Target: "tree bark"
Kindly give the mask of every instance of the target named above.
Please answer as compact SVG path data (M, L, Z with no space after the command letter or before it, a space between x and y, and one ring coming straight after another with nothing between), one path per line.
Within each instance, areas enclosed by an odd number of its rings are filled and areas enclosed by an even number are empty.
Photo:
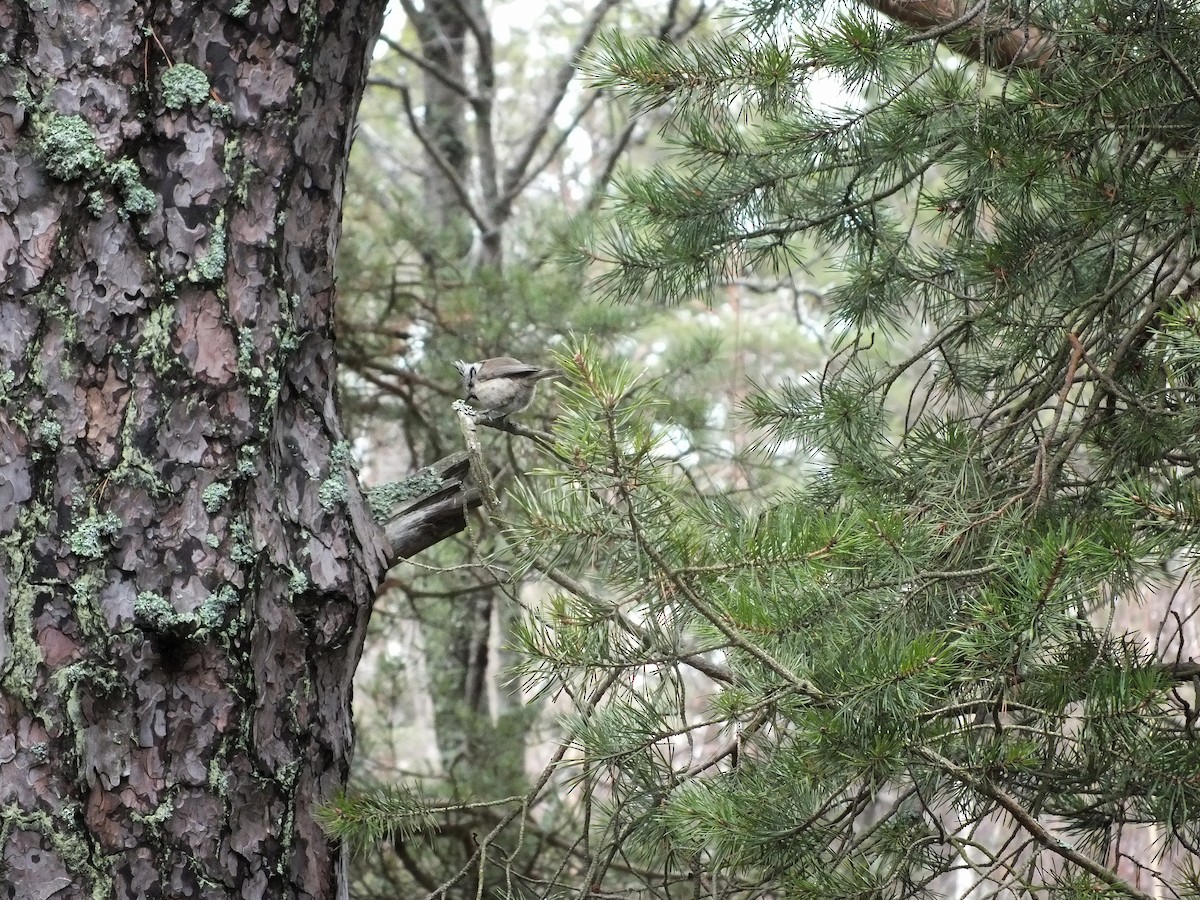
M979 0L860 0L866 5L908 26L924 30L930 39L942 40L952 49L972 60L1002 69L1012 66L1024 68L1042 68L1054 58L1056 43L1053 33L1036 25L1026 17L1002 3L993 4Z
M334 403L333 267L347 154L369 54L382 17L384 0L86 4L0 2L0 670L0 879L16 897L344 897L342 854L322 833L313 812L346 782L351 749L350 688L386 546L359 493Z

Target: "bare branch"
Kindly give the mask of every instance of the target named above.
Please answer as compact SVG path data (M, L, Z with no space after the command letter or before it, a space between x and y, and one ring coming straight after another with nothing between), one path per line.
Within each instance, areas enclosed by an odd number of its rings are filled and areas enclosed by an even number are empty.
M426 152L446 179L465 210L480 229L486 231L489 227L487 222L472 200L468 186L464 183L455 169L428 136L419 122L413 108L409 89L403 86L398 86L398 91L401 97L406 117L411 129Z
M400 43L382 34L379 40L400 57L418 66L422 71L436 79L449 89L473 104L477 99L466 84L452 77L441 68L433 65L419 55L408 50ZM392 79L378 76L373 76L368 79L368 84L398 90L406 89L405 85Z
M622 0L601 0L593 10L591 15L581 28L578 39L556 74L554 90L514 158L504 173L502 192L498 200L497 218L503 218L505 212L519 194L525 173L551 124L572 80L576 74L576 61L585 49L589 46L607 13Z

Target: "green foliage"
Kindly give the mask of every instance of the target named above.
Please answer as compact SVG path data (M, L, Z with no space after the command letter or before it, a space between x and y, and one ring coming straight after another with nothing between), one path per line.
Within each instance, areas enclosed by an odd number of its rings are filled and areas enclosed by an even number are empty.
M1190 72L1200 71L1196 11L1189 5L1061 2L1039 6L1035 25L1055 40L1053 63L984 71L857 4L764 4L731 38L684 49L613 38L589 65L601 85L666 115L675 153L650 171L627 171L587 257L606 297L678 303L752 273L771 275L819 245L841 273L829 299L835 350L823 369L758 385L744 408L765 453L795 455L796 482L786 492L721 496L690 479L662 445L662 409L633 373L583 346L568 353L552 459L516 490L525 514L507 533L526 570L549 572L563 592L532 610L517 634L526 688L575 701L564 723L581 798L602 792L588 838L633 864L580 866L558 883L657 893L656 883L691 879L723 896L922 896L951 890L953 873L971 870L970 882L1043 897L1187 890L1181 862L1196 844L1197 771L1193 646L1170 592L1191 590L1200 452L1196 275L1200 102ZM1158 844L1122 844L1142 825L1155 827ZM946 43L971 54L975 22ZM818 96L817 75L842 87L839 96ZM1116 861L1114 845L1136 862L1138 877ZM996 21L1020 32L1019 9Z
M432 817L421 798L402 786L389 785L360 791L352 795L344 795L321 809L317 818L332 836L350 843L352 848L360 850L383 841L389 842L398 834L404 837L411 837L432 826Z
M1200 173L1197 16L1189 4L1053 0L1023 24L1023 6L987 5L987 18L909 28L856 3L766 0L717 39L685 45L613 35L586 63L598 86L665 124L667 151L652 168L624 170L600 227L578 255L604 299L670 304L671 316L583 300L577 283L537 266L473 269L461 260L461 234L422 231L417 191L397 184L357 213L406 237L382 253L375 241L347 236L348 275L362 305L348 347L374 379L391 378L416 464L447 442L448 360L506 353L544 361L547 346L561 347L549 446L536 464L500 443L488 447L518 508L471 532L472 567L439 546L440 579L405 588L423 611L429 658L454 662L432 673L443 770L422 787L344 807L345 837L397 843L403 888L447 896L959 896L972 891L1041 896L1191 892L1182 860L1198 840L1196 711L1187 600L1196 534L1200 344L1194 278ZM687 437L718 431L718 402L702 389L738 333L721 315L697 327L684 315L741 280L780 281L819 265L830 343L819 364L809 343L779 337L784 364L761 371L739 412L755 433L757 466L707 455L699 473ZM466 636L500 611L522 607L510 637L528 706L484 721ZM525 775L518 740L552 703L562 710L560 741L539 775ZM664 339L665 379L613 351L610 339L634 310L643 337ZM1004 44L1033 30L1053 44L1051 53L1001 67ZM411 867L417 835L470 834L464 847L432 842ZM543 578L548 597L515 588ZM397 346L396 311L412 326ZM414 873L439 872L432 888Z

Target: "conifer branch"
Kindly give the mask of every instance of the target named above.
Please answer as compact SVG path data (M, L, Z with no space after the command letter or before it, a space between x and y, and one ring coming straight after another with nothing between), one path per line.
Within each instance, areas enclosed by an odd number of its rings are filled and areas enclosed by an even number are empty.
M1084 870L1112 888L1136 900L1155 900L1152 896L1136 888L1121 878L1109 868L1080 852L1044 828L1033 815L1019 803L1017 799L989 780L978 777L971 772L928 748L919 748L918 754L962 784L997 803L1043 847Z

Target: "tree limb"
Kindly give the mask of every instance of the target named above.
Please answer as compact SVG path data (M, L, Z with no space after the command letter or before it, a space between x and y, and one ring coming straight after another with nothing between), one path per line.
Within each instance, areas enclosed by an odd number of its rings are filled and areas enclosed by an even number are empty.
M917 753L959 782L994 801L1043 847L1071 862L1114 889L1136 900L1152 900L1151 896L1128 883L1106 866L1083 854L1048 831L1011 795L990 781L982 779L930 749L920 749Z
M592 11L580 30L578 38L553 80L555 88L504 174L498 208L498 217L503 218L519 192L527 169L551 124L569 86L577 72L576 64L579 56L589 46L607 13L621 0L601 0Z
M1055 57L1057 42L1052 32L1038 27L1008 10L1000 3L977 2L973 4L968 0L859 0L864 4L903 24L927 31L914 36L912 40L941 40L950 48L972 60L997 68L1043 68ZM989 9L991 5L1002 6L1000 12Z
M469 465L466 453L461 451L444 458L416 474L427 473L441 477L441 485L433 491L412 499L391 515L384 527L391 551L388 565L394 565L466 528L466 512L481 505L481 496L478 486L468 483Z

